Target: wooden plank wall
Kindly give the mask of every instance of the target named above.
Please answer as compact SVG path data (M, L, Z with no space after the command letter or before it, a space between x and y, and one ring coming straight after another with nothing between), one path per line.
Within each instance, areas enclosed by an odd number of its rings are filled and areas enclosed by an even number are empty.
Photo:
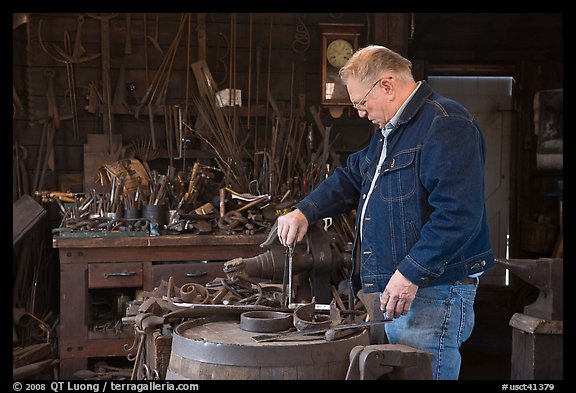
M34 177L47 110L48 72L54 71L53 86L59 113L63 119L54 136L55 171L47 170L41 189L59 189L59 176L66 174L83 174L83 148L89 134L106 134L105 116L85 110L94 100L87 100L90 85L97 84L102 93L102 57L91 58L101 53L101 22L89 14L84 14L81 33L82 62L67 65L61 51L73 53L81 14L31 14L28 23L15 28L13 33L13 75L14 89L22 108L15 104L13 139L25 147L27 157L25 161L30 179ZM249 95L252 108L266 103L268 89L282 111L287 114L291 107L296 108L299 94L305 94L306 122L314 124L307 108L320 102L320 53L321 35L317 24L325 22L366 23L369 14L326 14L212 13L205 15L206 31L206 62L219 89L234 87L242 90L242 105L247 111ZM144 96L176 35L182 15L175 13L146 14L138 13L129 14L119 13L109 20L110 60L110 89L112 97L118 85L121 66L125 66L125 83L133 83L133 92L122 86L126 104L133 106ZM190 94L197 88L193 73L185 74L189 50L191 63L199 60L198 30L200 14L191 14L190 41L188 45L188 26L185 26L174 61L167 89L166 105L185 104L187 77L189 81ZM323 123L335 126L331 135L338 135L336 148L344 152L354 151L369 138L371 127L354 114L336 120L323 111ZM147 114L144 109L137 118L130 114L112 114L112 133L121 135L124 145L134 138L151 135ZM268 137L271 114L266 108L259 119L260 138ZM188 164L192 165L195 155L206 156L206 148L193 141L190 147ZM74 133L70 92L75 92L79 134ZM155 133L162 140L164 122L163 117L155 117ZM126 54L127 20L130 15L131 52ZM358 132L342 132L348 127L357 127L366 137L358 138ZM153 44L158 16L157 43L163 54ZM159 159L157 165L165 171L166 160ZM75 89L70 89L69 78L74 75ZM245 129L249 124L246 117L241 120ZM253 115L249 126L255 127L256 119ZM231 53L236 58L235 64L230 62ZM235 35L235 46L229 38ZM235 71L231 80L231 68ZM236 23L231 24L234 14Z

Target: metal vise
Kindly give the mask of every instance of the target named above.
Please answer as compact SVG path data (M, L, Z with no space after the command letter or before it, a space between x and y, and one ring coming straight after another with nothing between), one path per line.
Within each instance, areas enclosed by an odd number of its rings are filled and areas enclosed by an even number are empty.
M563 320L563 259L551 258L541 258L537 259L496 259L496 262L508 269L515 275L524 281L539 289L539 295L535 302L524 307L524 314L538 318L549 320Z
M307 275L311 292L302 297L315 297L317 303L330 303L332 298L331 287L331 277L333 272L343 267L351 267L352 256L351 251L346 249L335 233L328 231L317 225L310 225L305 240L297 244L294 249L293 260L293 275ZM265 242L261 244L261 248L268 248L266 252L250 258L236 258L224 263L224 270L225 274L245 274L250 277L268 279L274 282L282 282L284 278L286 261L286 248L281 245L277 237L277 230L273 229Z
M379 379L400 380L432 380L432 367L433 355L429 353L401 344L382 344L380 345L356 346L351 351L349 356L350 360L348 371L346 376L346 380L375 380Z

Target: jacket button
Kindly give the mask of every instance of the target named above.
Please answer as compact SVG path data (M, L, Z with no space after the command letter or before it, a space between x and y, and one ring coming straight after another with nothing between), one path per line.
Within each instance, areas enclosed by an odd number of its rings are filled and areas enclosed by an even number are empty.
M425 282L429 281L429 277L424 277L426 276L420 278L420 280L424 282Z
M484 260L482 260L480 264L483 268L486 264L486 261Z
M362 199L366 199L366 194L363 194L362 197Z

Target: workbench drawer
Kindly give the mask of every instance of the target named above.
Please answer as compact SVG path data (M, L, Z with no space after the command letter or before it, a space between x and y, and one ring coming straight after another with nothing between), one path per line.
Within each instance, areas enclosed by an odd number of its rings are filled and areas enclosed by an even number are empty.
M90 263L88 269L88 285L89 289L102 288L141 287L143 286L143 266L141 262L127 262L123 263Z
M154 288L159 287L162 281L168 282L169 278L173 276L175 286L180 287L184 284L189 283L197 283L203 285L214 280L216 277L221 278L227 277L223 271L224 262L184 262L182 263L169 263L155 264L152 268L152 282Z

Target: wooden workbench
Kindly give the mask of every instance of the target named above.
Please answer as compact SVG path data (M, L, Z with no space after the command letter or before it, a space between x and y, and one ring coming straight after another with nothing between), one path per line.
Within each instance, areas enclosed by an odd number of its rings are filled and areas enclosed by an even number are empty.
M60 379L69 379L75 371L88 368L88 359L129 355L126 349L132 346L134 339L134 330L96 330L91 324L90 292L125 288L150 291L172 275L175 279L173 284L179 286L187 282L206 283L216 277L223 277L222 263L234 258L254 256L266 252L259 245L266 240L266 234L248 235L184 235L114 237L74 237L54 236L53 247L59 249L60 273L60 330L59 335Z

